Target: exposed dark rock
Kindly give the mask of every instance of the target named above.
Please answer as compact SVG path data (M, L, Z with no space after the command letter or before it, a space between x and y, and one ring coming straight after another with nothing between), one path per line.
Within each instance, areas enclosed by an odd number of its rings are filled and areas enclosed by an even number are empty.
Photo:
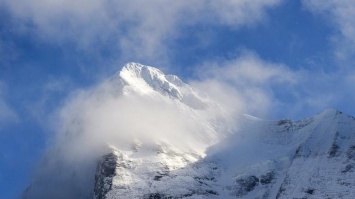
M305 191L306 193L311 195L315 193L314 192L315 190L311 188L310 188Z
M288 175L287 174L283 181L277 193L276 198L277 199L281 197L285 192L286 191L286 187L290 182L290 176Z
M213 181L216 179L213 177L209 176L205 176L201 177L198 176L194 177L194 179L199 181L200 180L209 181Z
M158 171L156 175L154 176L153 180L158 181L160 181L162 177L163 178L164 176L168 176L169 174L169 169L166 165L160 170L162 171Z
M338 155L338 151L340 147L335 143L334 142L328 152L329 158L332 158Z
M287 190L282 186L281 186L278 191L277 196L276 194L276 199L280 198L280 196Z
M294 158L295 157L296 158L301 157L301 152L302 148L301 150L302 147L300 146L296 149L295 154Z
M294 159L295 158L301 158L299 157L307 158L311 156L312 152L309 148L309 147L303 145L305 144L301 144L295 151Z
M288 124L292 124L292 121L287 119L283 119L285 120L279 120L277 124L279 125L279 126Z
M212 190L206 190L207 193L213 195L218 195L218 193L216 191Z
M236 182L239 186L239 188L237 192L237 195L244 195L253 190L257 186L259 182L259 178L258 178L255 176L245 176L247 177L243 177L236 180Z
M266 174L261 176L260 179L260 183L263 185L268 184L272 182L275 176L275 173L273 172L269 172Z
M344 173L349 172L353 172L355 167L355 164L349 164L340 172Z
M160 179L164 176L160 175L155 175L157 176L154 176L153 180L156 181L160 181Z
M348 158L354 160L355 160L355 145L353 145L348 149L347 153L346 153Z
M115 175L118 157L113 153L108 153L110 154L104 155L102 159L98 164L96 173L95 177L94 198L97 199L105 199L108 191L111 190L112 186L112 179Z
M167 196L163 194L159 193L150 193L145 195L144 194L143 199L173 199L173 197L171 196Z

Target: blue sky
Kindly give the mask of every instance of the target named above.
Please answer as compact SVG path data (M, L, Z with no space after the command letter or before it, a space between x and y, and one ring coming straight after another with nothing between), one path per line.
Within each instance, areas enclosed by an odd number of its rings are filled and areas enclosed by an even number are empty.
M233 90L240 97L232 100L240 100L245 102L245 112L261 117L274 119L287 118L299 119L313 115L327 108L335 108L355 116L353 84L355 86L355 3L351 1L323 0L288 1L278 0L251 1L247 0L221 1L196 0L190 1L123 1L95 0L88 2L84 0L73 1L65 0L42 1L0 0L0 198L15 198L29 183L32 171L53 136L53 124L52 115L66 103L66 99L75 90L88 88L111 76L127 62L136 62L157 67L165 72L178 75L185 81L197 85L209 86L205 82L216 82Z

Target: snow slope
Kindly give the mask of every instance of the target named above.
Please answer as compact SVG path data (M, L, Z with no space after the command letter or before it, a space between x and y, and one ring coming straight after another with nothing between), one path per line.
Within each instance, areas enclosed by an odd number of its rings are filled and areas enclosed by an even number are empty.
M141 150L145 153L150 149L139 149L135 151L126 152L113 149L114 153L121 157L117 162L115 174L112 179L112 186L105 196L110 199L119 198L266 198L352 198L355 191L355 175L354 171L355 155L355 119L335 110L326 110L325 112L305 120L299 121L282 120L278 121L266 121L245 116L242 128L237 132L209 149L205 158L196 159L183 157L187 154L174 153L168 150L158 151L151 150L149 159L138 158ZM186 159L182 165L174 168L174 164L180 164L182 159ZM96 174L100 176L100 171Z
M87 109L110 110L100 115L110 117L114 122L113 128L99 128L98 132L91 129L96 120L85 120L93 114L79 114L69 118L68 123L73 124L59 140L65 140L65 147L61 141L44 159L39 170L46 170L35 175L32 185L25 193L23 198L83 198L108 199L131 198L262 198L353 198L355 191L355 119L336 110L330 109L312 117L298 121L286 120L274 121L264 120L246 115L241 115L231 119L224 109L207 97L202 95L173 75L166 75L156 68L130 62L119 72L86 95L80 103L80 110L86 113ZM89 158L70 150L70 165L64 148L73 149L71 145L84 147L86 142L72 142L98 133L107 139L103 139L102 150ZM114 103L115 106L105 107L113 101L125 100L130 101L149 101L149 103L127 103L123 105ZM118 134L128 130L128 136L114 136L101 131L119 129ZM141 108L149 112L136 115L132 112L142 112ZM231 128L230 120L237 124ZM127 123L128 128L120 128ZM81 107L81 103L90 105ZM68 106L74 110L77 106ZM120 112L117 116L111 112Z
M301 121L282 120L278 121L267 121L246 118L243 129L225 141L218 144L210 149L206 158L222 165L223 174L219 176L218 183L224 188L220 190L221 198L235 197L244 198L353 198L355 182L353 169L354 161L353 155L355 146L355 119L335 110L326 110L320 114Z

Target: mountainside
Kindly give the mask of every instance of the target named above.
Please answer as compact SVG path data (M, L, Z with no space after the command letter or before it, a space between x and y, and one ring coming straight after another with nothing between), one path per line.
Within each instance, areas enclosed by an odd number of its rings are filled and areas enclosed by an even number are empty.
M115 165L111 175L105 175L106 165L109 160L105 155L100 163L96 175L95 195L97 199L106 198L110 199L117 198L352 198L355 191L355 119L334 110L328 110L320 114L305 120L295 122L290 120L272 121L267 121L246 117L242 129L225 140L208 150L206 157L199 159L188 159L186 155L170 151L168 147L159 150L140 148L133 151L122 151L113 148L111 155L115 157ZM104 185L101 182L104 177L107 189L103 189ZM184 162L183 167L175 167L175 165ZM144 158L141 158L140 153L144 153Z
M155 199L164 198L248 198L353 198L355 191L355 118L331 109L304 120L296 121L289 120L269 121L246 115L233 116L214 101L202 95L180 80L177 76L165 75L158 69L130 62L118 73L100 86L82 96L83 100L68 108L76 113L68 119L65 131L58 139L58 144L50 150L40 165L31 185L23 195L23 198L83 198L106 199L131 198ZM114 123L108 123L97 118L110 117ZM99 113L95 120L91 118L94 113ZM114 106L106 106L114 101ZM114 133L104 133L112 130ZM82 153L76 153L78 148Z

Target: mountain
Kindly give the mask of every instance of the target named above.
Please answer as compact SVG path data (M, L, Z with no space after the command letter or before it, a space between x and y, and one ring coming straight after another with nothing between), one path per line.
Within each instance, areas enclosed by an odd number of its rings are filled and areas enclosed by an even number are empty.
M330 109L312 117L300 121L286 120L273 121L256 118L245 114L233 115L226 109L180 80L177 76L166 75L156 68L129 62L119 73L91 90L80 94L64 108L64 131L58 135L57 142L46 154L35 173L32 184L23 194L23 198L37 199L46 198L92 198L97 199L142 198L152 199L169 198L297 198L353 198L355 191L355 118L336 110Z

